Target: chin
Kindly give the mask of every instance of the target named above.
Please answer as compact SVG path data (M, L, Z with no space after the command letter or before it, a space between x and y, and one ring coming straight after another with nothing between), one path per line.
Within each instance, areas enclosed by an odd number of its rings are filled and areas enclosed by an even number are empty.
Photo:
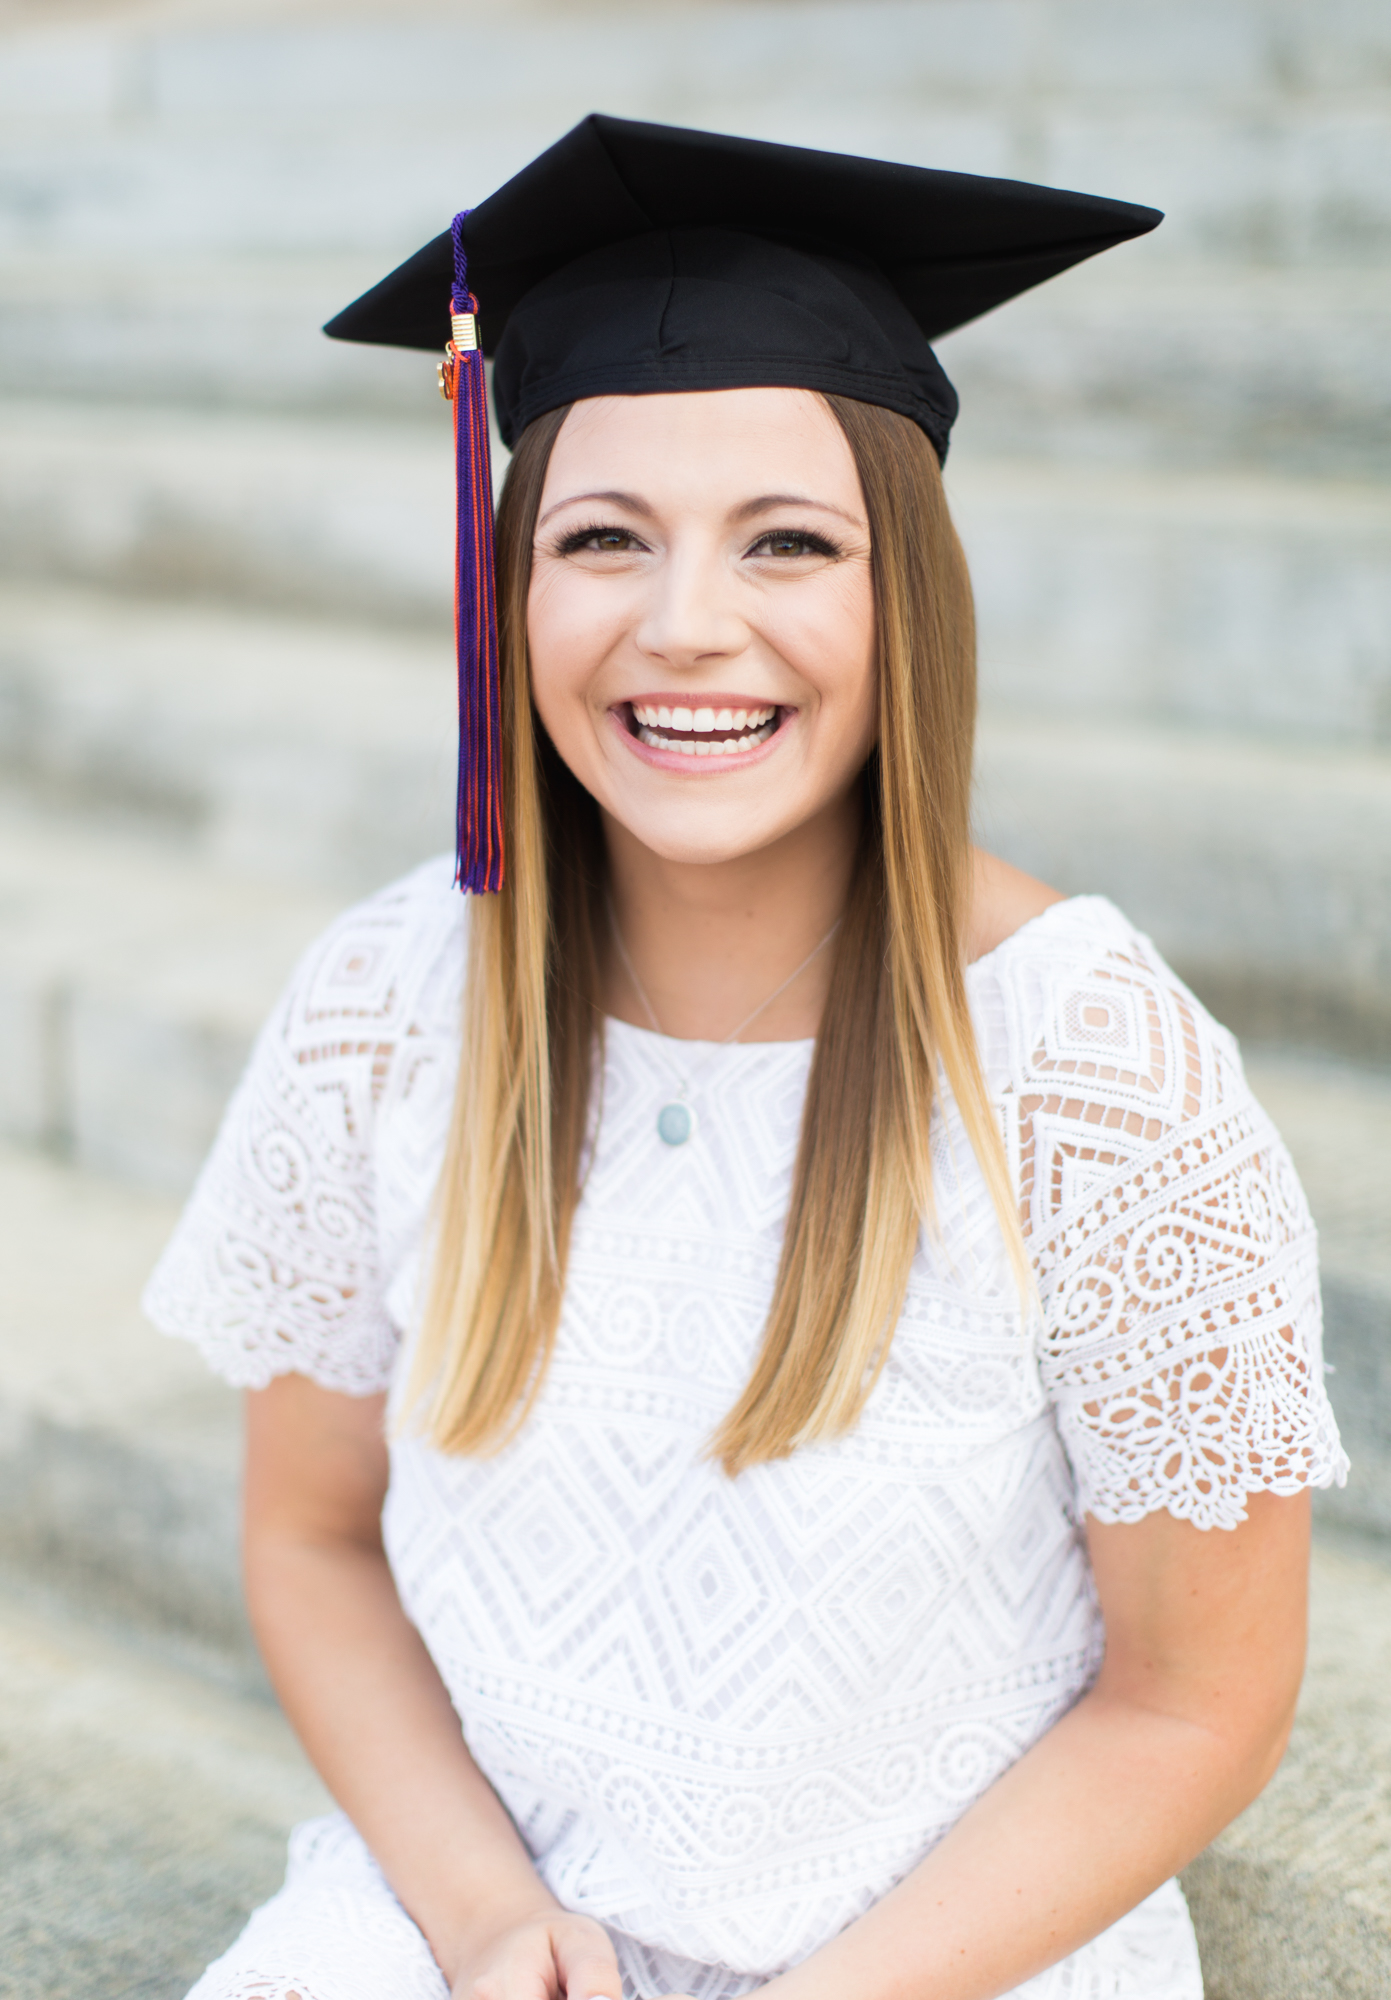
M683 866L716 866L737 861L769 845L788 829L779 825L752 825L745 815L737 825L706 826L664 823L635 815L631 819L620 812L615 814L632 838L660 860Z
M762 840L750 841L745 837L725 842L703 841L675 838L668 840L649 838L640 833L633 833L643 846L660 860L682 866L717 866L740 860L768 844Z

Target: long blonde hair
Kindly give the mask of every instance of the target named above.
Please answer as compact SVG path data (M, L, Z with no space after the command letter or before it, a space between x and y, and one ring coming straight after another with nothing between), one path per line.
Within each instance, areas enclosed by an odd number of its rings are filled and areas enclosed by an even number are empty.
M879 672L879 743L865 774L861 838L810 1073L780 1265L760 1351L749 1382L710 1445L728 1474L853 1428L887 1356L922 1221L934 1212L929 1130L940 1064L1000 1217L1016 1278L1028 1285L1017 1210L975 1047L965 992L963 937L970 861L969 810L976 697L974 616L969 577L930 443L911 421L874 405L827 396L856 461L870 525ZM481 1453L502 1447L523 1423L541 1387L555 1342L601 1035L607 863L598 809L540 731L530 697L525 623L534 533L550 452L567 411L538 418L520 439L502 493L496 533L508 883L500 894L472 902L460 1073L435 1214L431 1283L406 1404L444 1452Z

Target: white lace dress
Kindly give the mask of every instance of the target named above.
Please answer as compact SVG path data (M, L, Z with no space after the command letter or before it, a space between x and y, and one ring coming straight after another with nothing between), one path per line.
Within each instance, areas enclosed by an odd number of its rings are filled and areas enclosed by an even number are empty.
M939 1234L922 1239L888 1365L855 1432L729 1480L701 1454L749 1373L774 1280L811 1044L682 1047L610 1022L596 1148L575 1228L559 1344L541 1402L517 1442L494 1459L449 1459L417 1440L394 1447L384 1533L398 1588L452 1695L467 1739L561 1902L609 1927L631 2000L671 1991L731 2000L820 1946L881 1896L1076 1699L1098 1668L1103 1638L1078 1520L1133 1521L1160 1507L1213 1530L1241 1521L1245 1494L1340 1480L1345 1466L1323 1387L1314 1230L1284 1148L1246 1087L1235 1047L1111 904L1084 897L1054 906L969 970L979 1048L1018 1177L1045 1321L1026 1325L987 1194L951 1105L935 1121ZM389 1388L413 1320L422 1226L439 1167L457 1058L465 909L442 860L348 913L305 957L265 1032L146 1302L157 1326L195 1341L226 1380L255 1387L288 1370L352 1395ZM284 1887L194 1989L201 2000L446 2000L441 1974L352 1827L339 1815L297 1830ZM1200 2000L1197 1952L1179 1888L1171 1882L1088 1947L1018 1990L1030 2000ZM654 1119L688 1061L697 1068L695 1137L675 1150L659 1142Z

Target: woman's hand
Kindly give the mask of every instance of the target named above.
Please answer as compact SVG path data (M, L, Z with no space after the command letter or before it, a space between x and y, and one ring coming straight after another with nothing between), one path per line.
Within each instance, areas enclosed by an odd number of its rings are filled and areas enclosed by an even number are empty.
M602 1926L593 1920L551 1908L519 1922L513 1922L475 1950L457 1972L451 1988L451 2000L621 2000L621 1987L614 1948Z

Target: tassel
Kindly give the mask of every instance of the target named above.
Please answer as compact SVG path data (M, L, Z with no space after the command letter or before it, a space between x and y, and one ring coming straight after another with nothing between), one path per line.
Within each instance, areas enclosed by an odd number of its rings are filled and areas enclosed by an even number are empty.
M459 768L456 817L456 884L467 893L496 893L502 886L504 865L502 820L500 682L494 574L492 485L484 360L477 328L478 303L469 289L462 226L469 210L456 215L452 227L455 273L451 301L451 334L439 372L441 390L453 403L457 502L455 604L459 713Z

